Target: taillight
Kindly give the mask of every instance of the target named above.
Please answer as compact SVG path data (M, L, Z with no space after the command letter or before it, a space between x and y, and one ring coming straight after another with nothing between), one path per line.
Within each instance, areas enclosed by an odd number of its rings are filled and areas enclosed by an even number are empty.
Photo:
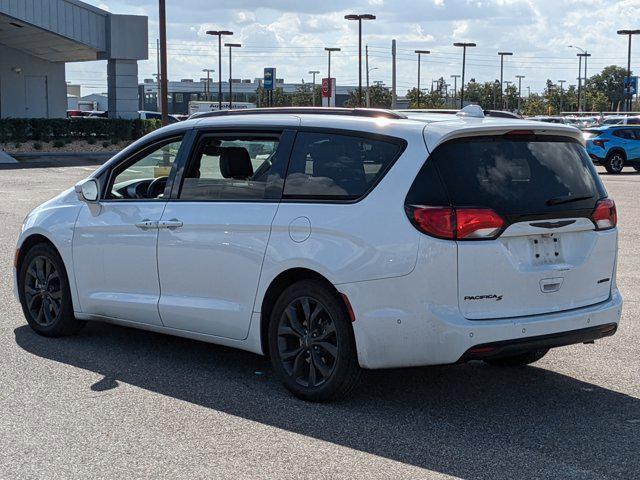
M490 209L417 206L412 206L407 207L407 213L414 226L427 235L445 239L458 239L462 240L483 239L494 239L501 233L505 222L497 213Z
M597 146L603 148L605 148L605 142L609 141L605 139L599 140L595 139L597 140L592 140L592 143Z
M596 226L596 230L604 230L616 227L617 223L617 216L616 207L614 201L608 197L597 202L595 209L591 217L592 220Z

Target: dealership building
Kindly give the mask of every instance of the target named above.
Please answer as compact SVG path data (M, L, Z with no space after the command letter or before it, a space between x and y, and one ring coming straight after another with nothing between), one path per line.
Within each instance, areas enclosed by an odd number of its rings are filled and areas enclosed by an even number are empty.
M138 106L138 61L148 59L148 22L146 16L117 15L76 0L0 0L0 118L48 118L65 117L67 108L67 89L65 79L65 64L71 62L106 60L109 116L115 118L133 118L137 116Z

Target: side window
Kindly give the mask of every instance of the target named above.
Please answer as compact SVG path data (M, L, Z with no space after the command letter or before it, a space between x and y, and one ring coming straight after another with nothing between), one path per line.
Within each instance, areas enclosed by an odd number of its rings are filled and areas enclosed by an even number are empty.
M633 131L629 129L619 129L615 131L614 130L613 135L624 139L632 139L634 138Z
M134 157L133 161L125 161L122 165L115 168L111 175L111 180L107 195L107 199L155 199L163 196L168 177L182 142L182 138L173 138L147 148Z
M284 188L284 195L289 198L353 200L361 197L380 179L402 151L402 146L395 142L355 136L327 133L298 132L290 161Z
M204 136L198 143L184 175L179 198L183 200L250 200L263 199L272 162L279 144L279 137L271 135L227 135L223 136Z

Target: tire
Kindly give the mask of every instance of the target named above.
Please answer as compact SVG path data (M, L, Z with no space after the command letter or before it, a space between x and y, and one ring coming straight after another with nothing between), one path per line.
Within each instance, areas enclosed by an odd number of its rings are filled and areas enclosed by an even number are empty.
M625 159L625 155L621 152L615 151L608 154L604 163L604 167L608 173L617 174L621 173L624 167Z
M524 366L536 362L545 356L550 349L539 349L512 356L484 360L485 362L493 366L510 367Z
M268 333L270 359L276 375L287 389L298 398L313 402L326 402L346 397L356 386L362 373L358 364L354 338L350 318L342 299L322 282L317 280L302 280L285 289L276 302L271 314Z
M18 275L18 283L19 295L24 315L31 328L38 334L49 337L59 337L77 333L87 322L78 320L74 316L69 283L64 263L58 253L52 246L41 242L30 249L22 260Z

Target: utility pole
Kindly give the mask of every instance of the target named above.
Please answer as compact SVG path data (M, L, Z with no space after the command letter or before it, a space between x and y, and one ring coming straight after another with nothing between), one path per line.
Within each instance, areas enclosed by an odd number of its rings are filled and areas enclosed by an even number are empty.
M462 69L461 79L460 100L460 109L462 109L464 104L464 87L465 73L466 51L467 47L475 47L477 43L465 42L457 42L452 45L463 48Z
M224 30L220 31L207 31L206 34L213 35L218 37L218 71L219 75L218 88L218 98L219 110L222 110L222 71L221 67L222 63L222 49L221 51L222 46L221 37L227 35L233 35L233 32Z
M157 86L156 107L158 112L162 112L162 102L161 97L162 93L161 85L160 62L160 42L159 37L156 42L156 55L157 65L156 80Z
M316 92L316 74L320 74L320 71L313 70L315 71L310 71L307 73L312 74L312 83L313 87L312 92L312 106L315 106L316 102L316 96L315 98Z
M421 108L421 93L420 85L421 63L421 55L424 54L430 54L430 50L415 50L415 52L418 56L417 82L418 96L418 109Z
M509 98L508 94L505 98L505 110L508 110L509 108ZM504 81L504 82L506 85L505 91L506 90L508 90L509 86L514 82L506 80L508 81Z
M160 75L161 73L160 83L162 95L161 96L161 119L163 126L168 125L168 94L167 67L167 52L166 29L166 11L165 0L159 0L159 13L160 47Z
M351 14L343 16L347 20L358 20L358 52L359 50L358 59L359 82L358 93L358 106L362 106L362 20L375 20L377 16L370 14Z
M518 113L522 112L521 111L521 79L526 77L523 75L516 75L516 77L518 80L518 106L517 104Z
M504 88L503 87L503 74L504 56L512 56L514 52L497 52L500 57L500 100L501 108L504 108L503 93Z
M563 95L564 93L563 88L563 84L567 81L565 80L558 80L558 82L560 85L560 99L559 114L562 114L563 108Z
M640 30L618 30L616 34L623 35L628 35L628 51L627 74L628 82L630 82L631 74L631 70L630 66L631 62L631 51L632 35L640 34ZM632 99L633 95L628 95L627 88L631 89L628 86L626 89L623 81L623 104L626 111L628 112L632 110Z
M396 77L396 40L392 38L392 101L391 108L393 109L397 108Z
M341 49L336 47L325 47L324 49L328 54L328 68L327 72L329 97L327 102L327 106L330 107L331 105L331 101L332 91L333 87L331 77L331 53L334 52L341 51Z
M232 104L233 100L232 93L232 49L241 47L241 44L237 43L225 43L224 45L229 48L229 110L232 110Z
M457 95L457 79L461 76L457 74L454 75L450 75L452 76L450 77L454 79L454 84L453 101L454 106L456 101Z
M214 69L203 69L202 71L207 73L207 77L205 91L206 100L211 102L210 93L210 73L216 72L215 71Z
M366 80L366 107L369 108L370 106L370 101L369 82L369 67L368 58L369 60L368 51L368 43L365 47L365 58Z

